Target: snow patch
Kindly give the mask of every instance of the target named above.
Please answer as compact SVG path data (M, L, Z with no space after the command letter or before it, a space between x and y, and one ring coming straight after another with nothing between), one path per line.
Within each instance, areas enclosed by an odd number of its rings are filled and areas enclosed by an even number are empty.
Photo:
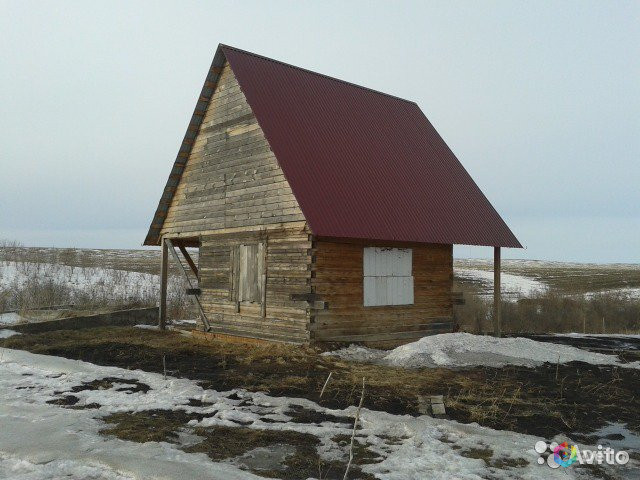
M542 282L529 277L518 275L505 273L501 273L500 283L504 297L525 297L530 296L538 292L543 292L547 290L547 286ZM493 288L493 272L481 269L461 268L455 267L454 272L456 277L473 281L477 281L485 285L487 290L484 295L489 295Z
M13 325L29 321L15 312L10 312L8 313L4 313L0 314L0 325Z
M138 324L133 327L136 328L148 330L159 330L159 326L157 325L142 324Z
M621 287L621 288L601 290L599 291L589 292L583 295L585 298L589 299L598 297L600 295L616 295L624 297L632 298L640 298L640 288L628 287Z
M347 347L334 351L321 353L325 356L333 356L341 358L345 360L354 361L365 363L376 363L384 359L387 352L383 350L374 349L353 344L352 344Z
M556 336L563 336L567 335L569 336L583 338L581 337L611 338L615 338L626 339L624 338L633 339L640 339L640 334L610 334L592 333L588 333L572 332L570 333L563 333L553 334Z
M38 282L62 285L71 289L84 292L91 291L106 298L121 297L137 297L142 298L155 295L158 288L158 276L152 274L94 267L78 267L59 264L19 262L6 262L0 266L0 289L21 288L26 286L36 278Z
M106 465L83 463L71 460L54 460L44 463L33 463L28 460L15 456L10 456L0 452L0 478L5 478L15 480L45 480L69 478L87 480L129 480L135 477L122 475L114 471Z
M7 338L11 337L15 335L19 335L21 333L8 329L0 329L0 339Z
M393 366L409 368L434 367L468 367L480 365L494 367L501 367L507 365L516 365L532 367L546 363L564 363L579 361L596 365L613 365L630 368L640 368L640 362L621 363L617 356L590 352L570 346L532 340L525 338L500 338L463 333L447 333L423 337L418 341L403 345L390 351L385 351L353 346L333 352L326 352L322 355L338 356L346 360L362 362L374 362Z
M175 326L195 326L199 323L199 319L173 319L175 320L171 320L171 324Z

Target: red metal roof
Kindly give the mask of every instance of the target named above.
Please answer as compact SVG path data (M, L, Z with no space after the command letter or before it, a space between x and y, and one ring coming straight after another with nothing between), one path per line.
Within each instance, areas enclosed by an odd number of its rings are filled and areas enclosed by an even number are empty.
M221 44L216 53L144 244L158 245L163 222L215 87L220 69L226 57L285 175L313 233L323 237L516 247L522 246L420 109L415 103Z
M415 103L221 44L221 49L229 63L293 191L313 233L325 237L516 247L522 246L420 109Z

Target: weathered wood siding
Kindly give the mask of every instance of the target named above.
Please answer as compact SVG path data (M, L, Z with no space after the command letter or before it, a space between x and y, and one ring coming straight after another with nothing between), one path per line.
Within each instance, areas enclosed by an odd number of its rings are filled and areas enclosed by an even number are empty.
M329 309L312 311L311 341L360 341L374 343L399 343L411 341L430 333L450 331L453 313L451 292L453 279L452 245L419 244L415 245L369 242L341 243L319 240L314 245L315 256L311 284L318 299L327 302ZM363 251L365 246L402 247L412 248L412 274L414 278L414 305L377 306L363 307Z
M304 216L250 107L229 65L225 63L217 85L168 211L160 234L172 237L193 236L219 229L280 223L304 220Z
M310 313L307 303L290 299L291 294L311 292L311 252L312 242L304 223L291 223L285 228L206 235L201 238L199 262L200 286L202 293L200 298L213 332L245 337L299 343L309 342L309 321ZM236 246L263 243L266 250L266 301L263 313L260 303L240 302L236 305L234 290L232 252Z

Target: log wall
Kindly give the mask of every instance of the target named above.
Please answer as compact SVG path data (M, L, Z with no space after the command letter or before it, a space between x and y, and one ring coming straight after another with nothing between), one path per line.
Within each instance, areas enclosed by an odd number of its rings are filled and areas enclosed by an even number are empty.
M200 300L214 333L296 343L309 343L309 324L310 312L306 302L291 300L291 294L310 292L311 274L310 270L312 241L304 223L292 223L283 228L206 235L201 238L199 265ZM266 298L265 309L259 302L235 302L233 264L233 249L242 244L251 244L264 243L266 263Z
M311 341L365 342L372 344L397 344L412 341L427 334L451 331L453 311L451 291L453 280L453 258L451 245L422 244L412 245L408 244L369 242L345 243L319 240L314 245L315 254L311 284L317 298L327 303L328 309L313 310L311 318ZM364 246L376 246L406 248L413 248L414 305L404 305L363 307L363 250Z

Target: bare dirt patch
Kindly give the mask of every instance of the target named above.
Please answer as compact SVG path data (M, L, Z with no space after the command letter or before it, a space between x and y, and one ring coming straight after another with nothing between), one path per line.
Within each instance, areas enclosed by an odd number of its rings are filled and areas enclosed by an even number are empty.
M202 420L202 415L187 412L180 410L152 410L138 413L118 413L107 416L103 419L108 426L99 432L104 435L112 435L124 440L142 443L153 441L174 443L187 452L204 453L215 461L225 461L233 463L244 469L263 476L288 480L312 477L326 479L343 479L346 463L338 461L328 462L321 459L318 453L319 439L313 435L286 430L261 430L244 427L190 427L186 424L191 420ZM285 454L276 462L255 460L256 449L263 449L268 457L280 451L285 447ZM362 472L359 467L354 465L350 470L349 479L369 480L376 478ZM195 444L184 446L180 444L180 432L186 432L197 435L199 439ZM356 454L362 455L362 460L376 456L367 450L365 446L360 445Z
M78 392L88 390L105 390L113 388L114 384L120 384L121 386L115 390L128 393L133 393L140 392L145 393L151 390L149 386L136 380L130 379L125 379L113 377L106 377L101 379L97 379L89 382L85 382L71 389L72 392Z
M202 442L185 450L192 452L203 452L216 461L232 460L260 447L268 448L277 445L289 445L294 447L294 453L285 457L281 468L270 471L262 468L246 468L251 471L262 476L292 480L303 478L342 479L347 464L338 461L328 462L321 459L317 449L320 442L318 438L313 435L291 431L281 431L259 430L241 427L214 427L212 428L197 428L194 433L206 439ZM368 480L376 477L364 473L356 466L352 466L349 475L349 479L357 479ZM220 438L226 439L221 446Z

